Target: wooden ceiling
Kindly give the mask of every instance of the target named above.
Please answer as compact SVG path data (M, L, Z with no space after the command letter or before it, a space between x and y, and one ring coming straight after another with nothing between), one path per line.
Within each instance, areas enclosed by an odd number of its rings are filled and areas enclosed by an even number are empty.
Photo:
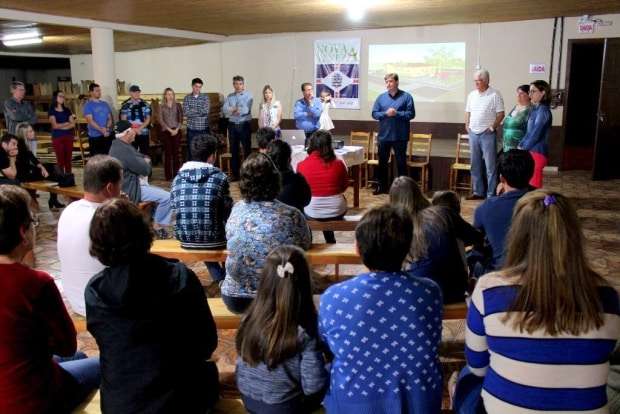
M0 52L8 52L44 53L59 54L87 54L91 52L90 30L82 28L41 24L32 25L43 35L43 44L14 47L6 47L0 41ZM165 47L183 46L204 43L203 41L187 39L114 31L115 51L127 51ZM12 31L11 27L15 23L0 19L0 35Z
M34 12L131 24L180 29L224 35L362 29L371 28L521 20L565 16L591 15L620 12L620 0L365 0L371 4L365 20L354 24L347 19L342 4L361 0L241 0L233 1L211 0L109 0L102 1L82 0L0 0L0 7Z

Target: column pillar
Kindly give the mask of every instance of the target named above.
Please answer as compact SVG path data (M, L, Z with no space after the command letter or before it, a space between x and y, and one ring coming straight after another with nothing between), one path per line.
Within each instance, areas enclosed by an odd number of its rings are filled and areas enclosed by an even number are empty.
M114 35L113 30L104 28L90 28L91 39L93 78L95 82L101 86L102 94L102 99L106 101L115 109L117 104L116 74L115 67L114 44Z

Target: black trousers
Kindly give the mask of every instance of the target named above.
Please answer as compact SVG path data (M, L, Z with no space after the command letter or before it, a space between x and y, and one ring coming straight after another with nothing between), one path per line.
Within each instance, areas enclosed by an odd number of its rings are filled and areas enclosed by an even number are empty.
M380 141L378 151L379 158L378 175L379 185L384 189L388 190L391 183L388 183L388 164L390 153L393 149L395 156L397 167L398 175L402 176L407 174L406 169L406 154L408 141Z
M230 150L232 155L231 160L232 177L238 178L241 164L240 157L240 147L242 147L244 156L246 158L251 154L251 130L250 121L236 123L229 122L228 126Z
M150 135L147 134L143 135L136 135L134 142L131 144L143 155L150 156L150 141L149 136Z
M112 140L112 136L106 136L94 137L88 136L89 146L89 153L91 157L100 154L107 155L111 146Z

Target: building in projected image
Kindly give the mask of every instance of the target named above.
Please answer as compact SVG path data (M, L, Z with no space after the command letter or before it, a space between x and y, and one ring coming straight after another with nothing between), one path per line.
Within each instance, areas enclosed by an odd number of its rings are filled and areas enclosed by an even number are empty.
M369 45L369 64L368 99L373 103L377 96L385 90L384 77L386 73L397 72L400 78L400 89L412 93L416 102L463 102L465 95L465 43L457 42L453 43L373 45Z

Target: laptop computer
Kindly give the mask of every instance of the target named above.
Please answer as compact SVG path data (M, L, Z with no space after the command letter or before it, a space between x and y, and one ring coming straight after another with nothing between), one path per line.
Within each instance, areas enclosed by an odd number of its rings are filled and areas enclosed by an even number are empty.
M281 137L282 141L287 142L291 147L297 145L305 145L305 132L302 130L281 130Z

